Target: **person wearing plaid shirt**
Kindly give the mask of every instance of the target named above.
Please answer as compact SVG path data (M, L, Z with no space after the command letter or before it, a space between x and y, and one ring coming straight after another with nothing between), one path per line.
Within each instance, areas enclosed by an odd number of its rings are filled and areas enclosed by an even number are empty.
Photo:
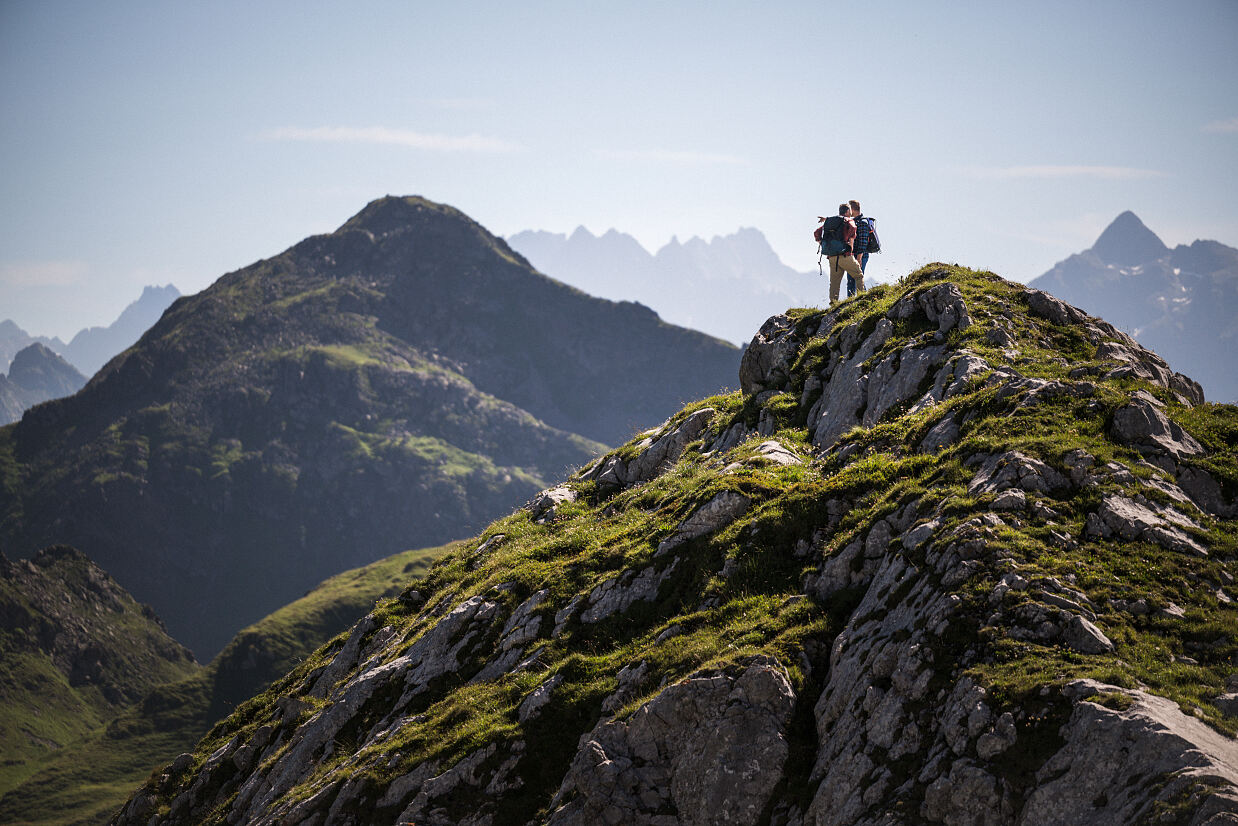
M851 214L856 226L856 236L854 244L854 253L859 263L861 271L863 273L870 255L867 250L871 227L869 223L863 216L860 203L856 200L851 200L849 203ZM847 296L852 297L856 291L856 284L854 278L848 273L847 280Z

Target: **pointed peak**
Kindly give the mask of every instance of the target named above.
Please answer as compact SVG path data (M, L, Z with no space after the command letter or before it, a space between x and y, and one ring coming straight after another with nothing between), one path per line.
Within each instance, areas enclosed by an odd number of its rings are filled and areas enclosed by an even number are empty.
M1104 231L1097 240L1092 249L1103 262L1125 266L1132 266L1153 261L1168 253L1168 249L1157 235L1150 230L1134 213L1128 210L1120 214Z

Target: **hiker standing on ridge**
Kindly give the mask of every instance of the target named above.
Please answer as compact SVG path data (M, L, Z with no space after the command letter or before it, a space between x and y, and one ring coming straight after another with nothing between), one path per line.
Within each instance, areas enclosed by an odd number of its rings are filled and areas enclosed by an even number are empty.
M831 304L838 302L843 272L854 278L858 291L864 291L863 273L853 253L857 229L850 217L851 210L849 203L844 203L839 206L838 215L819 219L825 221L822 227L821 250L830 262L830 282L829 295Z
M863 215L860 203L852 198L849 202L850 210L850 216L856 227L856 236L853 248L853 252L859 264L861 272L866 272L866 266L869 259L870 251L877 251L869 247L876 247L875 234L872 224L873 219L867 218ZM855 279L848 273L847 282L847 296L852 297L856 291Z

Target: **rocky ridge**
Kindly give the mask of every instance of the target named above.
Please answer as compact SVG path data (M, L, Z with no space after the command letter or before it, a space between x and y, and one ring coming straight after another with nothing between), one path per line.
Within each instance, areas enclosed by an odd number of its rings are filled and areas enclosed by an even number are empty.
M114 823L674 823L869 824L1231 823L1238 815L1238 590L1235 586L1238 410L1205 403L1198 386L1113 327L1049 296L986 274L935 265L831 309L770 318L744 354L740 393L701 400L502 519L214 729L197 748L153 776Z

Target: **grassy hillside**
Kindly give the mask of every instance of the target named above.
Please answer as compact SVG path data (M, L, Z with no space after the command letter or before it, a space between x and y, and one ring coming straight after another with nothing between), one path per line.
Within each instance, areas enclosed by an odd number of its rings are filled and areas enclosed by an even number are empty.
M0 791L0 823L95 824L105 821L149 774L152 768L191 748L212 723L231 712L234 706L288 671L321 644L356 622L380 598L392 595L423 574L438 557L449 551L449 547L404 552L364 567L333 576L301 598L241 631L207 667L195 667L192 675L152 689L133 704L101 713L77 705L58 710L50 686L58 683L55 674L46 677L36 661L4 657L4 668L33 689L24 694L6 693L3 707L5 714L56 722L64 729L56 752L41 751L39 760L12 747L20 741L5 734L3 754L14 779ZM45 738L54 733L40 727Z
M770 323L745 357L745 391L701 400L576 475L553 496L504 518L436 563L427 575L213 727L188 759L151 779L118 823L329 822L671 822L715 805L742 823L965 822L969 805L1000 823L1065 802L1055 779L1093 790L1092 807L1120 820L1126 801L1174 821L1230 795L1238 779L1199 779L1163 768L1139 774L1091 758L1086 778L1070 757L1100 739L1074 733L1097 713L1142 737L1140 710L1164 699L1176 729L1233 751L1238 707L1218 700L1238 688L1238 522L1238 408L1194 403L1197 390L1111 327L988 273L935 265L827 311L803 311ZM1132 409L1163 425L1154 442L1129 427ZM765 740L728 727L750 718L777 729ZM746 764L734 743L769 744L769 758ZM703 699L720 684L731 705L714 713ZM751 679L782 686L778 702L753 692ZM713 764L704 756L716 748L741 762Z
M25 780L39 760L72 744L138 699L157 684L182 678L199 670L190 653L172 639L148 607L139 604L109 576L78 551L65 547L52 547L27 560L11 561L0 555L0 744L0 795Z

